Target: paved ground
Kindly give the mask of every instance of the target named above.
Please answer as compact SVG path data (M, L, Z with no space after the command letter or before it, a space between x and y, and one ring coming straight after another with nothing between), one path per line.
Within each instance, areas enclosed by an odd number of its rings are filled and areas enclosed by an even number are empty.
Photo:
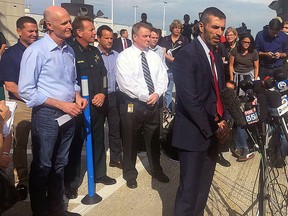
M81 200L87 193L87 179L85 173L83 173L83 182L79 190L79 197L74 200L65 200L69 211L77 213L84 216L145 216L172 216L175 197L179 179L179 163L170 159L164 154L160 155L164 171L170 178L170 182L167 184L160 183L156 180L152 180L149 171L148 161L145 153L141 152L137 160L137 168L139 172L138 181L138 188L132 190L126 187L126 183L122 176L122 172L117 168L112 168L108 167L108 175L117 179L117 184L110 186L105 186L101 184L97 184L96 192L104 199L96 205L82 205ZM258 180L260 155L257 152L255 158L245 162L240 163L235 161L235 158L228 152L223 155L231 162L232 166L228 168L217 165L211 189L207 206L205 210L205 215L220 216L257 215L257 205L252 205L257 198L258 190ZM267 215L288 215L287 203L288 193L286 168L274 169L269 168L267 180L270 197L267 206ZM20 202L7 212L2 216L31 216L30 204L29 199ZM83 152L83 162L85 159L85 152ZM82 167L85 169L85 162ZM31 161L31 156L29 153L29 158Z

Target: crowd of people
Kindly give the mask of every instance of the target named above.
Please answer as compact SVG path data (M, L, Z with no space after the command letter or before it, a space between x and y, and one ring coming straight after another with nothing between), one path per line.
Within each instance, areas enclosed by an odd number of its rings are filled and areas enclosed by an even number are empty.
M4 170L8 167L11 158L13 162L15 184L21 200L26 199L29 191L33 215L67 215L62 201L64 195L69 199L77 198L81 180L81 151L86 137L83 111L89 104L90 108L93 154L94 184L115 185L117 180L107 175L106 158L104 139L104 125L107 118L110 155L109 166L123 170L123 174L127 187L133 189L138 187L137 180L138 172L135 165L140 142L139 136L143 137L152 177L162 183L169 183L169 177L165 174L160 162L160 121L162 111L174 115L174 121L172 145L177 148L180 162L180 181L175 203L174 215L203 215L215 169L216 163L227 167L232 165L223 156L222 152L230 150L240 163L255 157L246 130L238 126L233 126L230 115L223 107L220 95L221 90L231 85L240 98L244 93L238 86L242 80L264 80L266 76L273 76L275 69L281 69L286 72L288 48L288 21L284 22L279 18L274 18L256 36L255 40L250 33L239 34L234 27L226 27L226 15L216 7L205 8L199 20L189 23L191 17L185 13L183 21L173 20L169 27L170 35L162 37L161 31L148 22L146 13L142 13L140 21L132 26L131 41L127 29L121 29L119 38L108 25L103 25L95 29L93 20L85 16L78 16L72 21L68 12L63 8L56 6L49 6L44 12L45 27L46 32L43 38L38 40L38 24L32 17L24 16L17 20L16 26L19 39L17 43L5 50L6 42L4 35L0 34L0 60L2 90L0 93L2 104L5 99L3 85L8 93L6 100L17 102L12 131L0 138L0 168ZM88 76L88 84L89 102L81 96L81 76ZM27 143L31 131L33 158L30 166L27 160ZM176 86L176 104L175 113L172 112L172 92ZM9 155L11 143L13 143L13 156ZM0 129L6 120L0 118ZM282 160L279 166L284 166L286 162ZM230 135L233 144L227 141ZM97 40L97 48L93 45ZM230 133L232 127L235 133ZM282 152L285 157L287 152Z

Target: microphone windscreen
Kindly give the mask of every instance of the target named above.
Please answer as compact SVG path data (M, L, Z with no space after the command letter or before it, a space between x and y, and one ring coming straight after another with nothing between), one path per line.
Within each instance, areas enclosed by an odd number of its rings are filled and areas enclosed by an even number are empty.
M254 81L253 82L253 90L256 94L263 93L264 89L263 87L263 83L262 80L256 80Z
M265 92L266 97L269 105L271 108L277 108L282 105L281 94L279 92L275 91L269 91L269 90Z
M239 82L239 87L245 92L249 89L253 89L253 82L250 80L243 80Z
M229 88L224 88L226 89L222 90L220 94L222 103L224 107L231 115L231 116L234 120L237 126L243 127L244 126L247 124L243 114L240 108L241 105L237 95L236 95L235 91Z
M264 94L259 94L257 95L258 111L257 109L258 113L258 117L261 122L266 122L267 117L268 113L266 98Z
M281 69L276 69L274 72L274 79L277 81L281 81L287 79L287 78L283 70Z
M267 76L267 78L266 76L264 80L264 84L267 90L268 89L275 87L276 83L275 85L275 81L273 77Z

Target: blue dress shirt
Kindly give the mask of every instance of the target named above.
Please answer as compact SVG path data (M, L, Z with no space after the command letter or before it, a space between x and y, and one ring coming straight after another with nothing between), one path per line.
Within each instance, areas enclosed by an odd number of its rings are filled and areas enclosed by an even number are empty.
M76 72L74 52L72 48L64 42L63 43L62 47L58 46L46 32L45 37L35 42L26 49L22 57L19 81L18 86L19 94L26 103L28 107L33 107L41 105L49 98L56 99L65 102L71 102L75 101L75 91L80 91L80 88L77 84L76 80L77 76Z
M108 93L115 92L116 90L117 85L116 84L116 60L118 56L119 53L117 51L113 50L107 55L101 51L102 50L98 47L97 47L99 50L103 59L105 67L107 71L108 83Z
M265 27L262 31L258 32L256 36L255 41L256 48L258 52L270 52L277 53L275 52L286 53L288 56L288 36L284 33L280 31L280 33L279 31L275 37L273 37L269 36L268 31L268 27ZM283 59L279 58L280 59L264 57L263 56L259 58L259 60L260 66L273 67L277 68L283 65Z

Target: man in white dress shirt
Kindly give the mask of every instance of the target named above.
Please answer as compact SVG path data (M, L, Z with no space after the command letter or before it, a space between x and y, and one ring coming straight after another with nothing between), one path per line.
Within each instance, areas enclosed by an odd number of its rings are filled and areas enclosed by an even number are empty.
M151 31L149 26L144 23L135 23L132 28L133 45L119 54L116 64L117 70L116 78L120 91L118 94L123 144L123 177L127 182L127 186L132 189L137 187L137 182L136 180L138 173L135 166L137 155L137 135L142 129L144 136L144 140L147 152L148 159L151 170L152 177L161 182L168 183L169 179L163 172L160 162L160 148L159 139L160 119L158 103L159 97L167 90L168 79L166 69L160 58L156 53L149 49Z

